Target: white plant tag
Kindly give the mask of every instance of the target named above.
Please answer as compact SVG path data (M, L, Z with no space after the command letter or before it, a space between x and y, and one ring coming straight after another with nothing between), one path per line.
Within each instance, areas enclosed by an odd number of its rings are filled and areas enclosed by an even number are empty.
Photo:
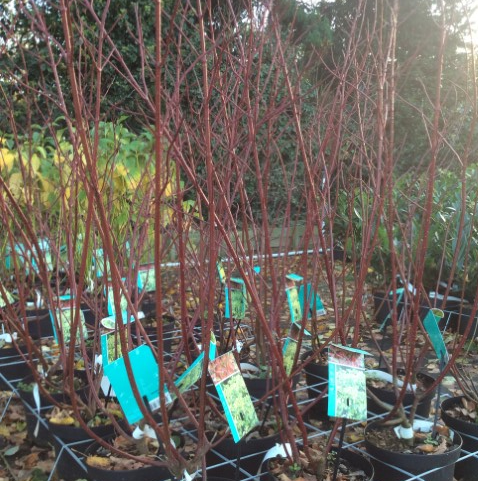
M292 452L290 443L285 443L281 444L275 444L275 446L268 450L265 455L261 464L268 460L279 456L280 457L285 458L292 455L291 454Z
M395 433L399 439L412 439L414 435L414 432L412 427L406 428L400 425L394 428Z
M12 337L12 335L8 333L4 333L0 335L0 340L2 340L9 344L13 342L13 340L16 340L18 336L17 335L16 331L15 334L14 332Z
M132 434L132 437L136 439L141 439L146 436L147 437L153 439L157 439L156 433L153 428L147 424L146 423L143 430L138 426L135 428ZM174 447L174 443L171 439L171 442Z
M40 414L41 404L39 390L39 386L36 382L33 386L33 396L38 415L37 423L34 432L34 436L37 437L39 432L40 422Z

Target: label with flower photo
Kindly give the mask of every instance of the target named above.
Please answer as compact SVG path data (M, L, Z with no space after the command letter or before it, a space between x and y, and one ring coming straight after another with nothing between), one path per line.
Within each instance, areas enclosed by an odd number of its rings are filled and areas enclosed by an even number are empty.
M238 442L257 425L259 421L251 399L238 365L235 360L233 352L231 351L218 357L210 362L208 369L221 401L234 441Z

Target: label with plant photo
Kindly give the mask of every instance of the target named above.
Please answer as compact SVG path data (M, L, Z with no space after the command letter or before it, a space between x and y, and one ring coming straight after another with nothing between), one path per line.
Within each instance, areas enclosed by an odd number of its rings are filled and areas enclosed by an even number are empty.
M229 280L229 286L225 287L225 317L228 319L244 319L246 313L247 303L246 289L243 279L235 278Z
M54 336L56 343L59 339L58 328L61 332L63 343L69 343L71 339L72 326L76 318L76 307L74 307L75 300L74 296L67 295L61 296L56 300L56 305L54 309L50 309L50 318L52 323ZM88 333L83 312L80 309L78 316L78 327L75 332L75 340L79 343L81 339L81 335L85 340L88 336Z
M156 277L155 273L154 264L146 264L140 266L138 272L138 284L137 282L139 292L152 292L156 291Z
M218 274L219 279L222 284L225 284L226 282L226 275L223 263L221 262L223 261L218 261L216 264L216 266Z
M234 357L233 352L229 352L211 361L208 368L211 377L216 388L224 410L233 438L236 443L240 441L243 437L257 425L259 421L251 399L243 378Z
M332 417L343 418L353 420L367 420L367 403L366 382L364 356L369 354L365 351L348 347L330 344L328 354L329 384L328 411L328 415Z
M118 331L113 331L105 334L102 334L100 339L103 364L105 366L109 364L122 356L120 337Z
M283 363L286 374L289 376L293 370L294 366L294 362L295 360L298 347L298 340L288 337L284 343L283 350L282 355L283 353Z
M155 357L150 347L145 344L134 349L128 353L129 360L131 364L131 369L134 381L139 394L144 403L144 409L153 411L159 409L160 405L159 386L159 367ZM104 373L108 378L113 388L125 416L127 420L130 424L138 422L144 417L140 407L137 403L127 371L124 356L104 366ZM166 403L170 403L172 399L168 390L164 386L164 391Z
M3 288L4 289L0 289L0 308L4 308L7 304L9 305L13 304L15 301L13 295L7 290Z
M303 279L302 277L294 274L290 274L286 276L286 295L291 316L292 322L297 323L302 320L302 307L299 298L299 293L296 282Z
M191 388L201 377L204 365L205 353L206 352L202 352L198 357L174 383L178 389L181 394L185 392ZM215 336L211 332L211 337L209 353L209 359L212 360L216 357L216 340ZM176 397L174 393L171 393L172 399Z

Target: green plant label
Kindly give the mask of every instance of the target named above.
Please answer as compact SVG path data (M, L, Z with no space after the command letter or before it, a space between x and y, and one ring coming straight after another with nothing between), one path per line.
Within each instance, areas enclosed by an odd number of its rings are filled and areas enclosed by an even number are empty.
M357 349L330 344L328 355L329 381L328 416L355 420L367 420L367 405L366 382L364 362L364 355L368 354L367 352Z
M75 320L76 313L75 298L69 295L61 296L57 299L57 304L54 309L50 309L50 318L52 323L55 341L59 342L58 330L60 329L62 341L65 344L70 342L72 333L72 326ZM77 345L81 340L81 338L85 339L88 337L88 333L83 313L80 309L78 316L78 327L75 332L75 338Z
M302 320L302 308L300 303L298 290L295 281L291 279L292 275L288 275L286 283L286 295L291 316L292 322L297 323Z
M258 419L251 399L238 365L235 360L233 353L230 351L223 355L218 357L210 362L208 368L209 373L217 390L220 399L234 440L237 443L252 429L259 423Z
M225 287L225 317L229 319L231 318L238 319L244 319L246 313L247 303L247 298L245 285L242 279L235 278L229 280L229 285Z
M138 292L154 292L156 289L156 279L154 265L152 264L146 264L148 265L143 265L139 267L138 274Z
M315 317L320 317L326 315L326 310L320 297L313 289L311 282L306 285L300 285L299 291L298 295L302 313L307 311L307 318L310 319L315 315Z
M423 321L423 325L428 335L429 339L436 354L438 359L443 361L447 363L449 359L449 355L440 330L438 326L439 319L441 319L444 315L443 311L439 309L430 309L425 317Z
M5 289L1 290L0 291L0 308L4 307L8 304L13 304L15 301L13 296L10 292Z
M176 388L177 386L179 392L183 393L190 389L200 378L202 374L204 363L205 354L203 351L198 357L175 382ZM216 339L213 333L211 337L209 353L209 360L213 360L216 355ZM173 399L176 397L173 392L171 395Z
M103 366L105 366L116 360L122 356L121 343L119 334L115 331L101 335L101 348L102 354Z
M222 262L223 261L218 260L216 264L218 275L219 279L222 284L225 284L226 282L226 276L224 266Z
M298 341L288 336L284 343L283 350L282 355L283 353L283 361L284 369L287 375L290 375L293 370L295 362L296 355L298 347Z
M159 380L159 367L151 348L146 344L134 349L127 354L131 363L132 379L138 392L140 397L143 401L142 407L146 410L157 411L160 407ZM134 395L132 384L128 375L125 362L125 355L104 366L104 373L108 378L113 388L125 416L127 420L130 424L139 422L144 416L138 403ZM170 403L172 399L165 385L164 392L166 403Z

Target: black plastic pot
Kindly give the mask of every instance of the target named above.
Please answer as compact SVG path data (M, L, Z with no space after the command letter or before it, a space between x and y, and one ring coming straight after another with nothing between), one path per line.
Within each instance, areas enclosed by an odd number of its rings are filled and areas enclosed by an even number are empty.
M468 307L463 307L457 306L451 314L450 318L449 327L455 332L461 335L463 335L465 332L469 323L471 323L471 327L467 336L467 339L473 339L478 337L478 314L476 314L474 318L471 317L472 309Z
M76 370L74 372L74 376L84 383L84 386L75 391L75 394L79 396L83 401L87 401L89 387L86 382L86 371ZM63 390L49 394L54 402L70 404L71 400L69 393ZM28 403L30 406L35 407L35 402L32 390L18 389L22 401ZM40 390L40 402L41 406L51 406L51 402L47 396L42 394ZM33 375L31 374L22 380L26 384L31 384L34 380Z
M453 481L455 465L459 458L461 450L462 442L461 436L457 433L453 433L454 446L447 452L439 454L422 454L394 452L375 445L370 442L367 436L371 431L384 428L380 422L374 422L367 425L365 429L365 446L373 464L375 471L376 478L381 481L405 481L414 476L420 476L419 480L426 481ZM388 425L385 429L391 429ZM429 474L422 474L431 471Z
M29 366L21 356L19 351L25 353L27 352L26 346L18 346L18 349L13 346L12 347L0 349L0 390L9 390L31 373Z
M116 470L114 471L97 467L89 466L85 461L87 476L90 481L150 481L175 480L176 478L172 476L168 468L166 467L147 466L132 470ZM99 454L104 449L96 442L94 442L85 450L85 457Z
M417 407L416 414L425 418L427 418L430 414L432 401L435 395L435 389L434 389L421 399ZM397 399L394 391L389 389L379 388L368 385L367 387L381 400L393 406ZM367 404L367 410L375 414L382 414L388 412L372 399L368 397ZM407 392L403 399L403 405L407 413L415 398L415 394L411 392ZM417 377L422 383L424 387L430 386L434 382L434 378L424 373L418 373ZM399 374L403 374L403 372L399 370ZM387 370L383 369L384 373Z
M53 329L53 325L51 319L50 314L48 309L39 309L30 311L26 310L27 317L22 319L23 326L28 334L32 339L38 339L50 337L53 337L54 334Z
M32 390L31 391L18 388L18 392L24 407L27 429L27 435L29 440L38 446L45 447L49 445L52 441L49 428L44 415L51 409L52 405L51 401L45 396L40 393L40 409L36 406ZM65 392L51 393L51 398L56 402L70 404L71 400L70 396ZM87 396L87 391L90 387L86 386L74 393L79 396L86 402ZM34 377L30 376L22 380L27 384L32 382ZM75 371L75 375L82 376L87 376L83 371Z
M368 481L373 481L375 475L372 463L366 458L352 449L343 449L341 451L340 458L345 460L358 470L362 470L368 478ZM258 481L276 481L279 479L271 473L268 468L268 460L261 463L260 476L257 477ZM336 448L332 448L332 452L337 452ZM379 477L379 481L383 481L385 480Z
M312 418L323 419L327 418L328 404L328 395L321 395L328 388L328 365L320 364L315 362L311 362L306 365L304 369L307 387L307 391L309 399L314 400L321 396L321 399L315 403L313 407L309 411L309 413ZM305 359L310 356L311 352L311 351L305 353L302 358Z
M55 424L48 421L48 425L53 446L54 446L56 458L56 473L59 478L68 481L76 481L74 480L85 478L86 470L83 463L78 461L83 457L86 450L94 441L85 430L80 427ZM98 436L102 438L114 434L114 426L110 424L90 428Z
M422 298L420 305L420 311L419 315L422 320L428 312L430 308L439 308L443 310L445 314L444 318L439 321L439 328L442 329L451 326L451 313L456 310L460 303L460 299L449 295L445 304L443 301L444 297L442 295L431 292L429 295L429 301L425 302ZM381 325L390 316L393 306L393 295L389 293L387 294L381 291L378 291L373 294L375 318L376 322ZM397 295L397 315L398 317L401 313L405 304L403 297L399 302L398 299L399 295Z
M373 294L374 308L374 317L376 322L381 325L385 321L392 311L393 305L393 296L382 291L378 291ZM397 315L400 315L402 309L404 305L403 299L399 302L397 302ZM398 301L398 295L397 298Z
M237 458L240 457L239 467L240 467L239 479L245 479L257 473L265 452L275 445L275 443L280 442L280 434L278 433L267 437L246 440L242 439L239 443L235 443L231 438L226 438L213 449L207 452L206 456L206 460L208 467L208 474L224 476L235 480Z
M446 425L461 436L463 440L462 453L462 457L470 453L478 453L478 424L462 420L451 416L446 412L455 406L460 405L464 396L459 396L446 399L441 403L441 418ZM473 479L474 474L478 472L478 454L475 454L457 462L455 470L455 477L458 479Z

